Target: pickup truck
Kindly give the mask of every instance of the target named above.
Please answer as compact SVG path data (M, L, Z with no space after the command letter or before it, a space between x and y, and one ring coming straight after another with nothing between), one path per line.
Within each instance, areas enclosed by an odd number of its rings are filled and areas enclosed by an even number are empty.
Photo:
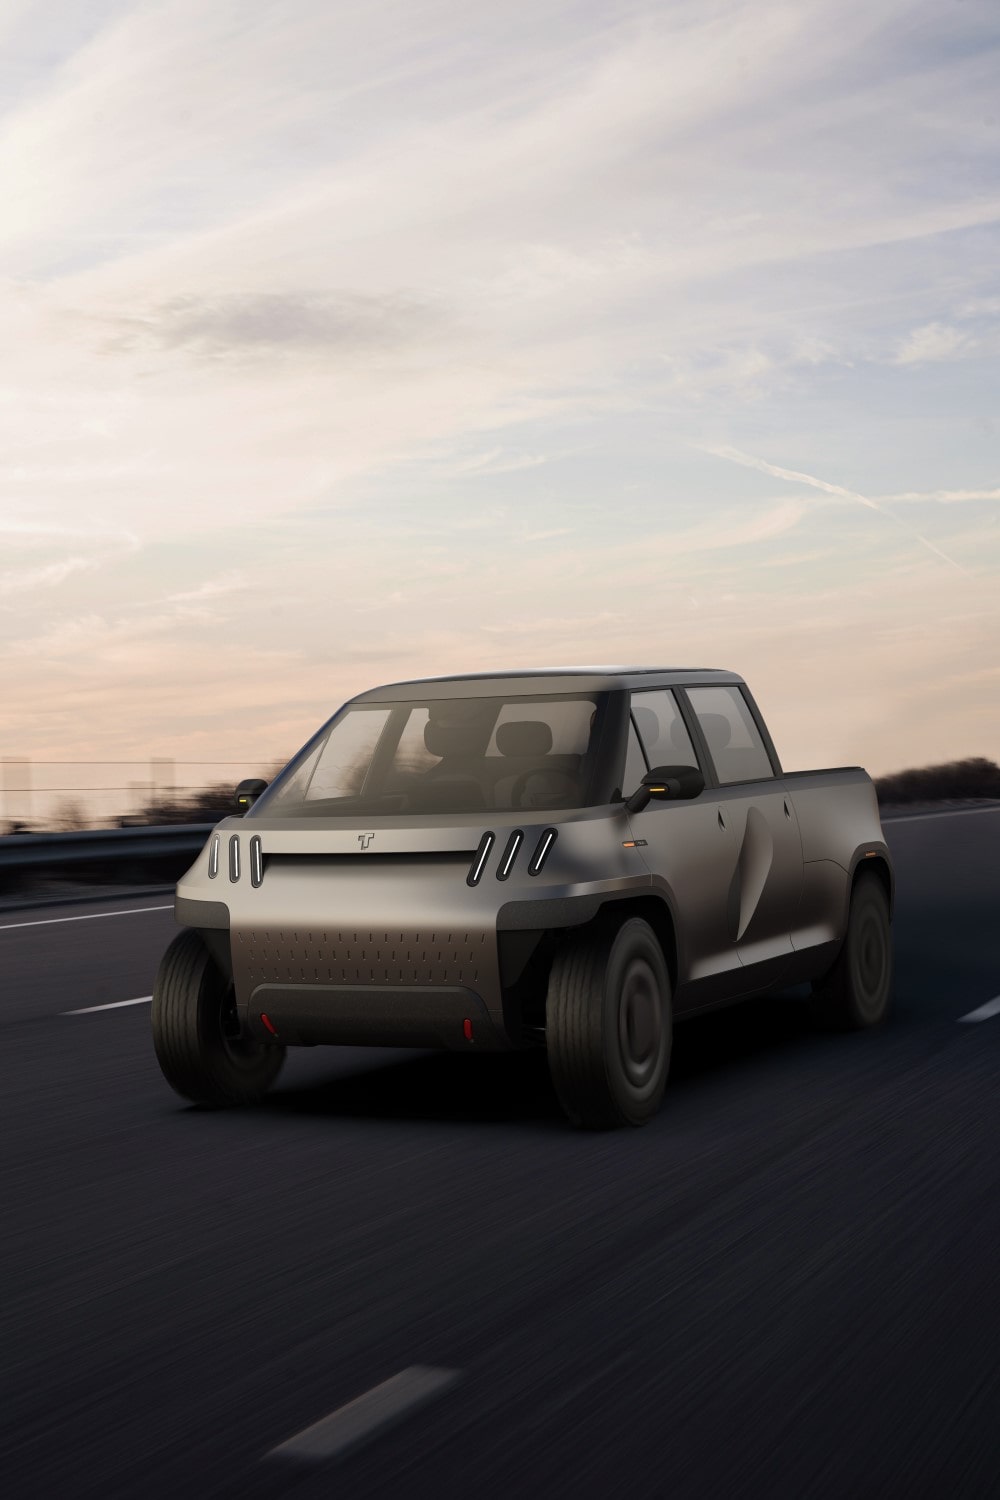
M151 1016L156 1054L167 1081L186 1099L213 1106L258 1102L279 1072L287 1047L331 1044L442 1047L470 1052L544 1046L557 1096L572 1122L588 1129L644 1124L660 1106L668 1071L673 1021L768 991L811 982L813 1009L824 1024L863 1029L884 1020L891 995L893 872L871 779L860 767L785 773L745 681L730 671L622 667L478 674L398 683L364 692L343 705L272 782L246 781L237 790L238 815L223 819L175 891L179 933L164 955L155 982Z

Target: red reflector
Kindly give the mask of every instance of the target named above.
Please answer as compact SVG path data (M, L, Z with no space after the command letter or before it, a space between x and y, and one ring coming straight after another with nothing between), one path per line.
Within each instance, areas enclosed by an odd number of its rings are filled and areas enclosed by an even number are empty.
M463 1022L463 1031L465 1039L471 1042L473 1039L473 1031L471 1019L465 1018Z
M272 1022L266 1014L261 1013L260 1018L261 1021L266 1028L273 1036L277 1037L278 1033Z

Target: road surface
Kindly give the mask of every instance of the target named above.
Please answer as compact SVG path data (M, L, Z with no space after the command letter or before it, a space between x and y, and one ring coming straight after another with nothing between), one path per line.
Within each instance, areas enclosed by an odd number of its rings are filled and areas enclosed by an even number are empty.
M1000 810L887 822L898 873L896 1006L892 1025L873 1035L829 1037L811 1031L795 994L758 1002L679 1027L667 1104L645 1131L584 1136L563 1124L539 1056L501 1058L322 1049L292 1054L273 1096L253 1113L209 1113L186 1107L163 1083L150 1046L148 1002L157 959L175 930L167 897L44 908L0 915L3 1154L0 1169L0 1494L12 1497L243 1497L568 1496L971 1497L1000 1495L1000 1025L1000 952Z

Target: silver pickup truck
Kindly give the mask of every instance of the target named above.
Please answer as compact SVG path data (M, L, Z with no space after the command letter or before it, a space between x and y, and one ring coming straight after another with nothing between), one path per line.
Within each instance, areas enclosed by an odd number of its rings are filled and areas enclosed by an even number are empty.
M872 782L860 767L785 773L751 694L738 674L715 670L577 668L417 680L375 688L346 703L273 781L240 784L237 815L222 821L176 890L176 918L183 928L160 962L151 1011L156 1054L167 1081L184 1097L209 1106L256 1102L277 1076L288 1046L358 1044L482 1051L545 1046L557 1095L573 1123L594 1128L645 1123L660 1105L668 1070L673 1020L810 980L813 1008L826 1024L871 1027L886 1015L891 991L893 874Z

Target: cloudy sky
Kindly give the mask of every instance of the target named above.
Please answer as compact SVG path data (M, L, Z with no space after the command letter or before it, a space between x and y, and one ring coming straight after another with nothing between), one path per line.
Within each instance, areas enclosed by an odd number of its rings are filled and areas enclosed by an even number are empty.
M620 661L733 667L754 686L787 767L863 762L874 774L959 755L1000 756L1000 20L995 0L607 0L23 0L0 0L0 754L88 760L159 756L256 763L286 757L344 697L382 680L501 666Z

